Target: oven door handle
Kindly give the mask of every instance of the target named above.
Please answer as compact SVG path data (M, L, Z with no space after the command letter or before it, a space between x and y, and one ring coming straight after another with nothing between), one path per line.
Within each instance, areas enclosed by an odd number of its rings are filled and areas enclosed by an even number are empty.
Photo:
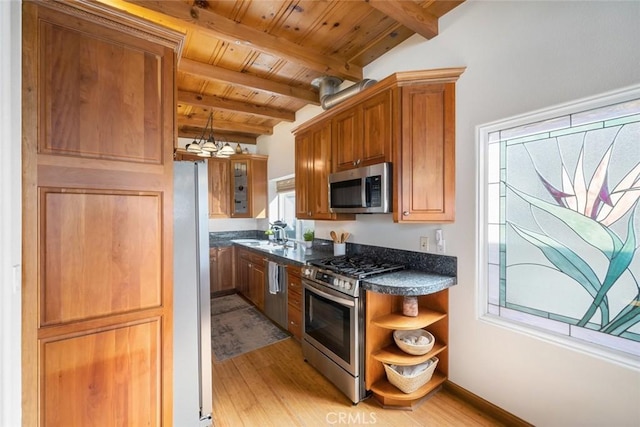
M348 307L355 307L355 302L346 299L340 298L320 290L317 287L308 285L307 286L312 292L332 301Z

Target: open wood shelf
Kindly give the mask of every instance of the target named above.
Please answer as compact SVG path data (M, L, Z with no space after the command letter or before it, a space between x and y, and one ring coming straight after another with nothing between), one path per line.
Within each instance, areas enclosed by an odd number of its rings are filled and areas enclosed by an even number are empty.
M367 390L371 391L377 400L383 407L393 409L411 410L430 394L437 391L448 376L448 288L438 292L418 297L419 311L416 317L402 315L402 296L389 295L367 292L367 315L366 347L367 357L365 383ZM383 364L408 366L422 363L437 355L439 362L430 381L412 393L404 393L389 383ZM393 338L393 330L427 329L428 328L436 340L433 348L425 355L413 355L406 353L397 346Z
M401 391L393 385L385 378L373 384L371 391L375 394L384 398L399 401L415 401L423 397L446 381L447 377L438 371L435 371L431 379L421 387L412 393L405 393Z
M401 313L395 313L386 314L377 318L373 319L373 323L378 326L388 329L399 330L408 330L424 328L446 317L448 314L436 311L423 307L419 307L419 311L418 316L414 317L405 316Z
M443 351L447 346L440 343L436 343L431 351L423 355L412 355L404 352L394 344L390 345L371 354L372 357L382 363L406 366L419 364L427 361L427 360Z

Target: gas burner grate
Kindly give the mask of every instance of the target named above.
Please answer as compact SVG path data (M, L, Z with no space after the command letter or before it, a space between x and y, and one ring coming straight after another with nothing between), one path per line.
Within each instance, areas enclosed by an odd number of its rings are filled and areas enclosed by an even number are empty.
M340 256L318 260L311 262L312 265L332 271L338 274L359 278L362 278L373 275L397 270L404 269L405 265L379 261L365 256Z

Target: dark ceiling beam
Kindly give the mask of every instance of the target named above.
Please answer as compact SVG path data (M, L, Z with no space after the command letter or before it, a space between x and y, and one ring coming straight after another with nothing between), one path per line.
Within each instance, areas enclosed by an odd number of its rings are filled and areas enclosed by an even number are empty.
M213 130L224 131L235 133L240 133L256 135L271 135L273 131L272 127L254 124L216 120L214 118L212 126ZM204 129L207 125L207 117L183 116L178 116L178 126L183 126Z
M251 89L264 91L273 94L298 99L310 104L319 105L319 97L317 91L302 89L249 74L235 71L212 65L191 60L186 58L182 58L179 65L179 71L206 79L226 82L230 84L243 86Z
M295 122L295 113L287 110L275 108L226 99L214 96L179 90L178 93L178 103L217 110L247 114L269 119L276 119L291 122Z
M359 81L363 76L362 67L347 62L338 58L326 56L280 37L275 36L229 19L203 8L193 6L183 1L166 1L125 0L128 2L172 17L197 26L200 30L216 38L222 39L232 44L239 44L275 57L281 57L288 61L321 73L339 77L346 80Z
M431 39L438 35L438 18L425 10L419 4L409 0L396 1L382 0L365 0L369 5L415 32L421 35L426 39Z
M213 134L216 141L239 143L255 145L257 142L257 137L254 135L243 134L223 131L214 130ZM194 139L198 140L202 134L202 129L192 128L184 126L178 128L178 136L182 138Z

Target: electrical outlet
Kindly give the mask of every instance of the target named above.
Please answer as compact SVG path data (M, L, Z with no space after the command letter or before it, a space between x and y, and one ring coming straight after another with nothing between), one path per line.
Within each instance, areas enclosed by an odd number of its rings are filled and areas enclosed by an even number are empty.
M429 238L425 236L421 236L423 237L420 237L420 251L423 252L427 252L430 250L429 243Z

